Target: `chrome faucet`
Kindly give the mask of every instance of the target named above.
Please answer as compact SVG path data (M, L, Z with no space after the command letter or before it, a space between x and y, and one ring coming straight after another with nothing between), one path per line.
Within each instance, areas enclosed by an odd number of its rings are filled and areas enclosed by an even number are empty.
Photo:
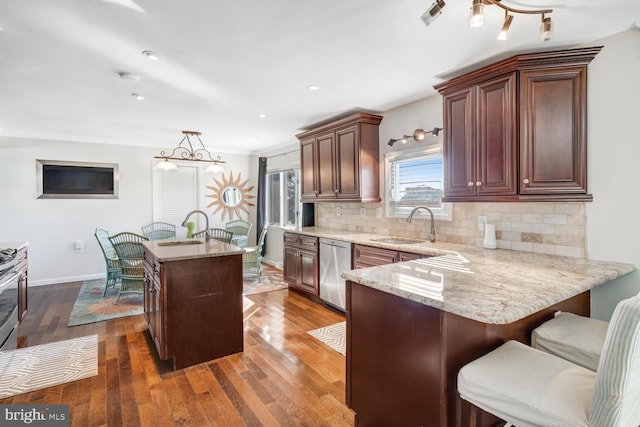
M435 231L434 217L433 213L428 207L424 206L418 206L413 209L412 210L406 220L409 223L411 223L413 217L416 211L420 209L424 209L428 211L430 215L431 223L429 239L432 243L436 242Z
M204 230L205 237L205 241L209 241L209 236L207 232L209 229L209 222L207 214L204 211L200 210L194 210L190 212L189 212L184 220L181 225L185 228L189 219L193 214L198 213L202 214L204 217L206 226ZM195 234L202 232L203 231L199 231L194 233Z

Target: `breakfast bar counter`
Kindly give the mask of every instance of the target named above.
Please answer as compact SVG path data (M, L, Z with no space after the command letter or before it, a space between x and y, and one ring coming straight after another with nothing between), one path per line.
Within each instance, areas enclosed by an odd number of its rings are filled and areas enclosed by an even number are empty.
M590 289L633 271L634 265L523 252L406 240L395 243L388 237L373 234L333 231L314 228L302 229L307 234L343 240L354 243L423 254L431 257L345 272L341 275L346 279L347 357L346 398L348 406L356 412L356 425L417 426L493 425L497 420L489 414L472 412L458 402L456 382L457 373L462 366L512 339L529 344L531 331L559 310L588 316L590 312Z

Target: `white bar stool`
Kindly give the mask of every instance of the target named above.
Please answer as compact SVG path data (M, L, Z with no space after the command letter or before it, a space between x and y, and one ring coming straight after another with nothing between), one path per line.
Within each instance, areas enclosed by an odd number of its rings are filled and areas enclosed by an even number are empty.
M600 320L564 312L557 312L554 318L544 323L532 331L531 342L532 347L565 359L595 372L598 366L609 323Z
M594 372L558 357L532 348L515 341L510 341L486 355L464 366L458 373L458 390L462 399L518 427L637 427L640 423L640 343L640 297L636 296L619 303L614 312L607 333L598 370Z

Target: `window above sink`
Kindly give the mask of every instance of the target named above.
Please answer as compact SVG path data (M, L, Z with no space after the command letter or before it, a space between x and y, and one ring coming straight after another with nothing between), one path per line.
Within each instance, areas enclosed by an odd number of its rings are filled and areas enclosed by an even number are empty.
M431 209L436 220L452 221L452 213L451 204L442 202L443 188L443 163L442 144L436 143L417 149L396 151L385 154L385 194L386 216L391 217L399 217L406 218L415 206L426 206ZM428 215L420 214L417 218L428 218Z

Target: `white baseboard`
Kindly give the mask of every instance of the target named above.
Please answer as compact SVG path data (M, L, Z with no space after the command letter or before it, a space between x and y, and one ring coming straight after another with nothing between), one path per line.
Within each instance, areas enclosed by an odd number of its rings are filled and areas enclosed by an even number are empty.
M85 275L79 276L74 276L54 278L49 279L31 280L28 281L28 287L37 286L43 286L57 284L90 280L105 278L105 273L98 273L96 274Z
M283 267L283 266L282 262L279 262L271 260L266 258L262 258L262 262L266 264L270 265L279 269L282 269Z

